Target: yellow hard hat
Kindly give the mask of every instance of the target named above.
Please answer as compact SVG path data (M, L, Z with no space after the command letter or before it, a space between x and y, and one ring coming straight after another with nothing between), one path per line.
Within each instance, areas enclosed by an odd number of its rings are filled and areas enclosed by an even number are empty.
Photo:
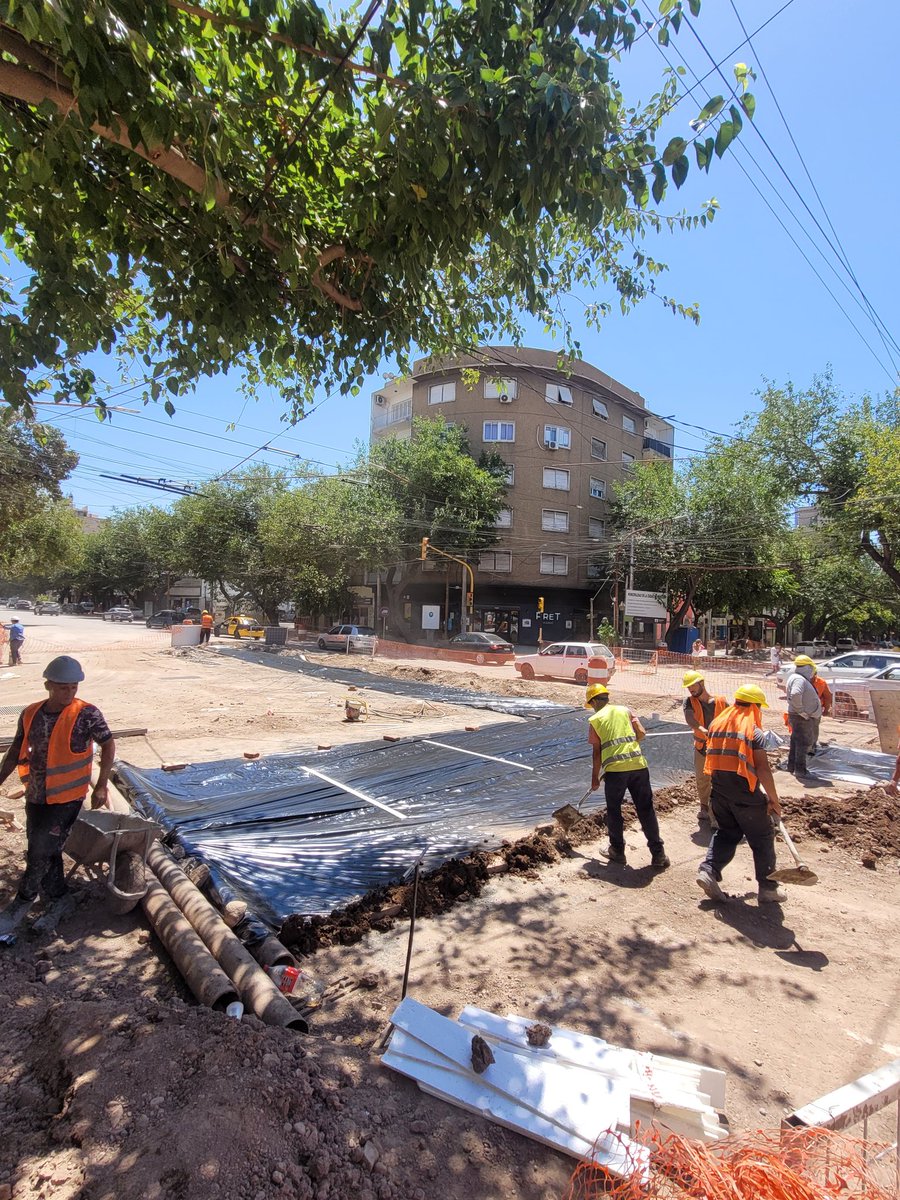
M592 683L587 685L585 695L585 707L590 708L590 701L598 695L609 695L608 689L605 685L598 683Z
M768 707L764 691L758 686L753 684L746 684L736 689L734 697L735 701L740 701L762 707Z
M697 671L692 670L684 673L682 681L684 687L690 687L698 683L704 682L704 678L703 674Z
M816 667L814 660L809 656L805 654L801 654L794 658L794 666L807 666Z

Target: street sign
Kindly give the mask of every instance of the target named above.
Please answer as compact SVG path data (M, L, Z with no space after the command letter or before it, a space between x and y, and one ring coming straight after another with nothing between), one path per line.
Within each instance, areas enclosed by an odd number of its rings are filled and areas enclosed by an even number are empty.
M625 594L625 606L624 615L627 617L656 620L666 620L668 616L664 594L647 591L628 589Z
M382 607L380 610L380 616L385 619L389 614L389 609L386 607Z

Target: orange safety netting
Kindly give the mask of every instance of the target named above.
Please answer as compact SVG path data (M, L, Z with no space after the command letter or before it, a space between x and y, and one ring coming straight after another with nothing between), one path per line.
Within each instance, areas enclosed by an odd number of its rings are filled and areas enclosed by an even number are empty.
M591 1162L582 1161L573 1174L564 1200L751 1200L895 1200L897 1177L895 1149L820 1129L810 1128L783 1133L761 1131L708 1144L653 1130L639 1131L636 1141L650 1153L650 1174L637 1170L628 1178L620 1178Z

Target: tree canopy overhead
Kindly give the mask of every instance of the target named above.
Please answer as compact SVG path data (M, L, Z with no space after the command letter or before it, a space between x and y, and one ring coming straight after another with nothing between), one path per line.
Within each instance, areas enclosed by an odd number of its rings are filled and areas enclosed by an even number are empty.
M738 64L734 96L715 98L664 147L654 141L678 97L673 73L646 104L630 103L613 76L616 60L643 34L664 42L699 11L700 0L661 0L659 16L617 0L373 0L333 21L311 0L8 0L0 6L0 237L29 271L24 283L0 286L0 385L6 400L21 409L41 393L97 403L104 395L84 356L97 349L133 356L148 395L171 402L200 376L240 367L251 390L262 382L279 386L295 415L318 382L348 390L392 353L405 368L407 352L437 353L517 335L522 311L558 325L557 296L603 285L625 308L656 288L661 266L639 248L640 235L662 222L651 206L688 175L688 150L702 169L725 150L753 108L746 68ZM705 223L715 207L710 201L702 215L669 217L671 224ZM609 305L592 302L587 318L598 320Z

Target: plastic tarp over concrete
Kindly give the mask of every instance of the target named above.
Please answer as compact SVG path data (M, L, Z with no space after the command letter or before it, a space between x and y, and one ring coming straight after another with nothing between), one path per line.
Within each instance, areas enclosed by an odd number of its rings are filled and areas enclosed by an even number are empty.
M247 762L236 760L191 765L177 774L118 765L117 781L145 814L175 832L187 851L208 862L214 877L243 898L259 916L276 926L288 913L326 913L373 889L397 881L423 852L427 869L476 849L496 847L502 839L518 836L551 819L552 812L566 802L578 803L590 784L590 755L585 714L566 712L538 721L504 723L472 733L455 733L432 738L411 738L398 743L372 742ZM644 745L656 787L682 781L692 768L692 743L686 726L661 725L650 731ZM585 801L586 812L602 803L602 792ZM397 816L361 798L360 794L391 808Z
M888 754L833 744L819 750L810 761L810 769L814 777L831 781L841 781L867 786L879 783L886 783L891 779L896 759Z

